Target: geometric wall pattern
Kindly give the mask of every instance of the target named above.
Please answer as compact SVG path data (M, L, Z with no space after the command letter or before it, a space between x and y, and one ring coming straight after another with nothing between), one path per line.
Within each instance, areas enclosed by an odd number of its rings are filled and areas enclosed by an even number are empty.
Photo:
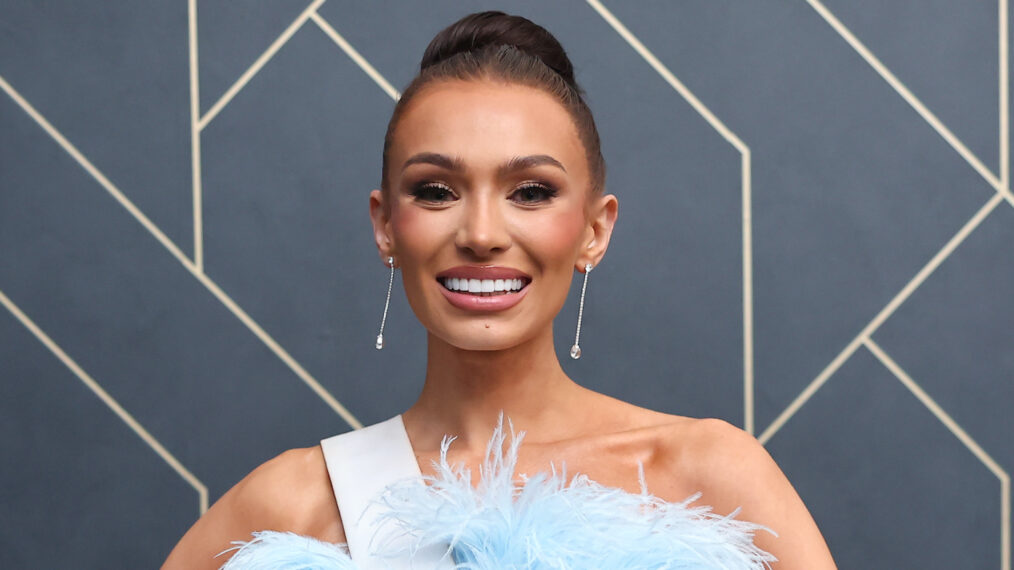
M1008 0L953 3L940 0L748 2L466 1L356 3L342 0L99 2L1 0L0 5L0 346L0 567L153 567L198 515L253 467L283 450L384 419L410 406L421 385L425 338L402 296L393 298L384 352L372 350L386 280L368 229L367 193L378 184L383 131L400 87L407 84L431 35L466 12L495 8L526 15L555 33L570 52L601 129L610 190L620 198L621 214L609 253L589 284L582 360L563 359L568 374L589 387L665 412L724 418L757 435L807 501L841 568L1011 568L1011 473L1014 465L1014 201L1010 180ZM557 324L561 355L576 315L576 286Z

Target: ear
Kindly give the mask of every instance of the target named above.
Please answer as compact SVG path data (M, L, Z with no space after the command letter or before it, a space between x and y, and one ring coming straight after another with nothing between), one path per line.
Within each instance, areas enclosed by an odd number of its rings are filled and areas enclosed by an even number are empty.
M395 256L395 251L390 224L390 207L385 201L384 193L380 190L371 190L369 202L370 214L374 235L379 254L382 260L386 264L388 257Z
M607 249L618 214L618 200L614 195L608 194L594 199L589 212L588 238L578 258L576 268L583 273L585 265L590 264L594 267L598 266Z

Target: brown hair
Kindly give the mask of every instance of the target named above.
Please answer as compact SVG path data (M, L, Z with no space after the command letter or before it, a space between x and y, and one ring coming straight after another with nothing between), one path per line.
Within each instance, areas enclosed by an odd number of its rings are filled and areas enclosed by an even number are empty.
M383 156L382 188L387 189L388 154L398 121L412 99L426 85L437 80L495 80L537 88L554 96L569 111L586 152L593 191L604 189L605 165L601 152L599 138L592 114L574 77L573 67L564 49L552 34L540 26L523 17L510 15L497 11L487 11L468 15L438 33L425 50L417 77L407 87L396 105L385 136Z

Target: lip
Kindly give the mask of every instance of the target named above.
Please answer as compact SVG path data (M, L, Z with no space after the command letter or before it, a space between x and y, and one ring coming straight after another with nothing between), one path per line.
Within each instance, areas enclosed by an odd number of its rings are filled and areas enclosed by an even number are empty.
M445 278L486 279L524 279L529 282L531 281L530 275L514 268L499 266L457 266L438 273L436 276L437 280Z
M506 310L518 304L527 294L531 278L528 274L513 268L497 266L459 266L437 273L437 285L444 296L452 305L462 310L478 312L493 312ZM446 278L475 279L524 279L527 284L519 292L499 295L483 296L464 293L449 290L439 281Z

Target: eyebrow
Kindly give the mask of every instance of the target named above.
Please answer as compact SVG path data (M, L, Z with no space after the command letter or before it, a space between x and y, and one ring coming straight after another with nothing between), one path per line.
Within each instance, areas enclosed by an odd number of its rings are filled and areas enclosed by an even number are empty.
M556 159L549 155L539 154L540 155L517 156L512 158L498 168L498 173L502 175L508 173L544 165L554 166L566 173L565 167ZM421 152L407 159L403 165L402 170L414 164L431 164L439 167L458 172L465 170L464 162L459 158L431 152Z
M437 153L429 152L423 152L415 155L406 160L403 165L402 170L414 164L432 164L449 170L460 171L464 171L464 165L460 158L453 158L449 156Z
M502 166L498 169L501 174L522 170L542 165L548 165L556 167L566 173L567 172L563 165L557 160L551 156L543 154L538 155L532 155L521 157L515 157Z

